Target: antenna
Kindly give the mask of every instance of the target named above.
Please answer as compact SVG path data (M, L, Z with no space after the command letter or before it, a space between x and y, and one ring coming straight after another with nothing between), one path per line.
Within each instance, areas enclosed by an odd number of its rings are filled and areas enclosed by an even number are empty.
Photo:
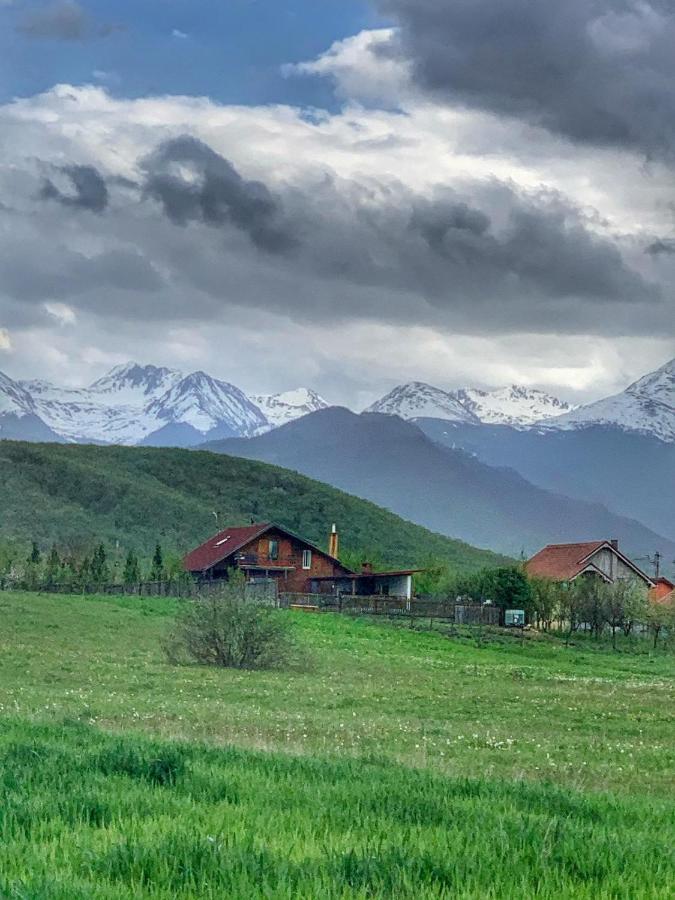
M657 580L660 576L661 563L663 556L661 552L657 550L654 554L653 557L648 555L643 557L639 557L637 561L644 561L649 563L654 566L655 573L655 577Z

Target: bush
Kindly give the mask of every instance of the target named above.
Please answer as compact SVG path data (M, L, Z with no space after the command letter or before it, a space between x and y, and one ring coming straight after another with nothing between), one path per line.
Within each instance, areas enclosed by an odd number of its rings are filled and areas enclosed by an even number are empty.
M285 614L268 605L246 598L244 585L226 586L217 593L187 601L176 621L173 631L164 647L170 662L177 664L189 662L212 666L242 669L264 669L281 668L290 664L297 659L297 648L290 632L290 623Z

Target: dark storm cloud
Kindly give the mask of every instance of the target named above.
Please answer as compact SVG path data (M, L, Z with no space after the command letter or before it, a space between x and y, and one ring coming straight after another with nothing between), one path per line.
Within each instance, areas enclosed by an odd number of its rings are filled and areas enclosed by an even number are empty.
M59 189L51 179L45 179L40 190L40 196L44 199L55 200L66 206L87 210L100 213L106 208L109 199L108 190L105 180L94 166L87 165L73 165L61 167L58 171L67 178L73 190L70 194Z
M185 135L164 143L144 163L146 178L144 186L146 193L161 203L167 216L176 224L184 225L189 221L199 221L214 226L230 223L248 235L253 244L268 252L279 253L287 250L294 244L294 238L281 218L280 204L271 191L261 182L244 180L231 163L202 142L190 136Z
M671 255L675 254L675 240L671 239L657 239L651 243L645 248L645 252L650 256Z
M77 41L86 39L89 35L89 19L84 9L75 0L59 0L48 5L35 8L26 13L17 26L17 31L30 38L62 40L63 41Z
M545 307L554 298L567 297L592 301L655 300L659 292L626 265L613 241L593 235L577 210L557 194L521 195L512 188L498 183L483 187L480 207L448 189L438 188L432 201L416 195L400 185L361 187L355 183L327 178L312 187L272 190L261 182L244 180L230 162L203 143L185 135L160 146L143 164L146 174L144 193L160 202L170 221L181 226L190 221L246 232L255 248L289 259L290 266L322 278L401 292L421 292L425 301L447 312L475 302L502 302L511 306L533 302ZM385 317L396 304L384 298L381 314ZM207 271L196 276L204 286L211 282ZM221 290L221 278L215 277L216 290ZM321 315L318 300L313 314Z
M396 18L401 28L384 52L400 54L410 60L415 81L439 99L523 119L541 125L574 141L630 148L647 155L673 160L675 149L675 5L671 0L566 0L557 3L540 0L379 0L382 9Z

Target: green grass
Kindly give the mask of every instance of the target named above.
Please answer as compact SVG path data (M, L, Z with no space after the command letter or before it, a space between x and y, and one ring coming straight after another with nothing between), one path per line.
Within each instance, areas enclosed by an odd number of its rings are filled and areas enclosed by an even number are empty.
M218 513L220 526L275 521L325 547L332 522L340 526L343 550L366 552L387 566L419 566L432 558L444 562L458 572L469 572L507 562L506 558L433 533L375 505L288 470L261 463L204 452L161 448L43 444L0 441L0 540L37 541L45 551L55 542L63 552L89 553L100 540L107 544L110 553L118 544L117 561L123 561L127 548L148 556L158 541L167 549L183 554L215 532L214 511Z
M585 646L566 648L554 640L493 640L484 644L344 617L286 613L314 660L305 672L244 672L168 666L158 646L171 621L174 601L0 594L0 896L35 900L83 898L260 897L657 898L673 896L675 832L675 677L672 654L600 652Z

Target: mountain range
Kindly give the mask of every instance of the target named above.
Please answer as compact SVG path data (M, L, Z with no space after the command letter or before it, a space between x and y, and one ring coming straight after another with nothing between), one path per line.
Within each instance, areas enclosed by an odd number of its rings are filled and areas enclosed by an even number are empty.
M530 554L545 543L586 540L605 535L618 538L629 553L644 558L658 549L669 560L675 558L675 535L670 539L630 517L617 514L601 503L569 497L531 483L512 468L488 464L465 450L442 445L424 433L418 425L396 416L368 412L358 415L344 408L333 407L314 413L262 435L246 439L233 439L209 443L203 448L233 456L262 461L293 470L369 500L423 526L480 547L488 547L509 555Z
M86 388L61 388L41 380L15 381L0 372L0 437L80 443L142 444L191 447L210 440L258 435L330 405L314 391L306 387L277 394L248 396L235 385L199 371L188 374L170 368L128 363L118 366ZM640 379L619 394L578 408L542 391L517 385L490 391L471 388L449 391L417 381L399 386L370 406L366 412L383 413L414 421L433 419L460 425L501 425L520 430L580 430L601 426L652 436L664 442L675 442L675 359Z

